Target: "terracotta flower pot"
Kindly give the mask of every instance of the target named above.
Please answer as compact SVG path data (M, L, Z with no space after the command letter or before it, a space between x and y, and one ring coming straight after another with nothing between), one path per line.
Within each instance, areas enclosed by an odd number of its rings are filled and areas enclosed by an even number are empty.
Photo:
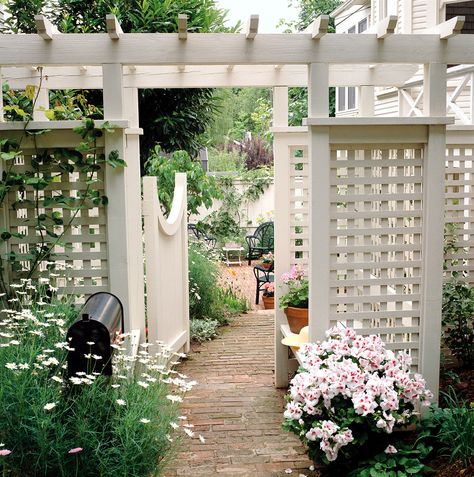
M304 326L308 326L308 308L302 308L288 307L284 309L286 315L290 329L291 333L299 333Z
M270 268L272 264L270 263L266 263L260 262L260 266L265 269L270 269Z
M262 298L265 310L266 309L274 309L274 296L267 296L263 295Z

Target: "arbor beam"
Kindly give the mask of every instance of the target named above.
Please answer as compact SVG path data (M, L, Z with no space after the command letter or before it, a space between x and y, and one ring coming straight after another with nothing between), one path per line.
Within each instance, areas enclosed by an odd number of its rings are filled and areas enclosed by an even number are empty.
M44 15L35 15L34 18L38 35L44 40L52 41L54 35L60 34L57 27L50 22Z
M107 34L94 33L90 34L61 34L61 41L50 41L46 49L43 39L34 34L16 35L0 34L0 66L28 66L33 65L52 66L56 65L77 66L85 65L90 66L113 62L125 65L190 65L266 65L285 64L302 65L312 63L347 64L377 64L381 63L408 64L442 63L447 64L474 64L474 35L469 34L453 36L448 42L440 40L439 34L403 34L391 35L381 42L376 35L366 34L355 35L339 34L326 35L317 41L304 34L259 34L252 42L251 49L245 34L215 33L188 33L188 41L180 41L177 34L147 33L123 33L119 41L111 42Z
M256 36L258 32L259 22L259 15L251 15L249 18L246 28L246 39L248 39L253 40Z
M188 16L185 14L179 14L178 17L178 38L181 40L187 40L188 34L187 35Z
M320 15L313 21L305 31L306 32L311 34L312 39L319 39L328 33L329 19L330 19L329 15Z
M120 39L123 35L123 31L115 15L111 14L107 14L106 17L106 22L107 32L111 40L116 40Z
M456 16L434 27L427 30L426 33L439 34L440 39L448 39L459 34L460 34L465 22L465 16Z
M377 39L384 39L391 35L395 33L396 26L398 21L398 16L390 15L385 18L379 22L376 26L377 30L376 31Z

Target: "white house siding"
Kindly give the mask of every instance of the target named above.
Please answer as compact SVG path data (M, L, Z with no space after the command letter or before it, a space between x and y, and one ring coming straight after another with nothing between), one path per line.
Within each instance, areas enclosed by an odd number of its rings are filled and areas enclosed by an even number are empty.
M397 92L394 92L389 95L385 95L381 98L376 101L374 107L374 116L398 116L398 96Z
M427 0L413 0L412 13L412 33L418 32L427 28L428 9Z

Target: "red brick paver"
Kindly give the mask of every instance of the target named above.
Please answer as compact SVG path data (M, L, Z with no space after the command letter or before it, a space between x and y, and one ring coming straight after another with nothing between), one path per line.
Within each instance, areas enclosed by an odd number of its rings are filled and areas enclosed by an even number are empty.
M310 463L297 437L281 429L285 390L275 390L273 383L274 358L273 353L273 314L268 312L257 312L236 318L230 326L222 329L222 336L211 342L207 342L192 354L188 360L180 365L180 371L199 383L185 399L182 413L188 416L188 421L193 424L196 435L201 434L207 441L203 444L196 438L190 439L185 438L174 462L165 472L165 476L253 476L257 477L286 476L285 469L292 469L292 474L298 477L302 474L308 477L318 475L309 470Z

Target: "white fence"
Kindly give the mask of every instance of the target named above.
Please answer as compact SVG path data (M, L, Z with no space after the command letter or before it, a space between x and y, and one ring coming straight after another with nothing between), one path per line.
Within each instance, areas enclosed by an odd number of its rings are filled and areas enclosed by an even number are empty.
M145 252L148 338L149 342L161 341L171 348L174 353L182 349L189 351L189 302L188 279L187 222L187 196L186 173L176 174L174 196L171 210L168 217L164 217L159 203L157 189L157 182L155 177L143 177L143 207L145 239Z
M472 126L449 128L447 136L447 145L445 195L445 223L454 225L454 232L457 250L452 253L446 254L445 263L447 267L446 274L448 280L454 271L467 282L474 286L474 142L472 134Z

